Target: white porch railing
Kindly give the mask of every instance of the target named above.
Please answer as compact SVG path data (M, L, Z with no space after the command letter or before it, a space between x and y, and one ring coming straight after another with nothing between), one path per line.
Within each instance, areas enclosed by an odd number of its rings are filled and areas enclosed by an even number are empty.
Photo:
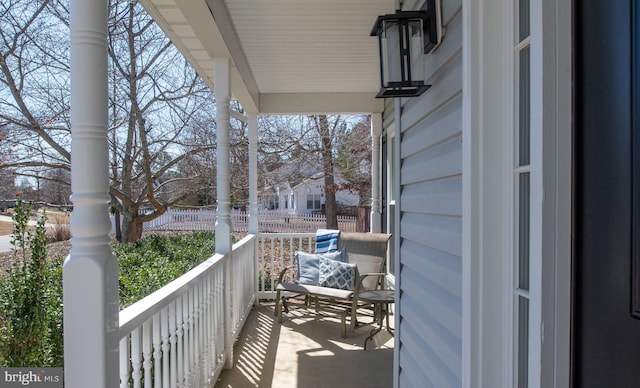
M280 271L287 267L294 267L290 274L295 275L295 251L313 252L315 248L315 233L260 233L258 240L257 274L258 278L258 297L261 299L275 299L275 288Z
M233 246L231 255L215 255L168 285L120 312L120 387L176 387L213 385L227 361L232 357L232 349L227 348L238 336L251 307L255 300L256 236L250 235ZM230 306L225 305L225 300L230 300Z
M121 387L180 387L213 385L232 353L228 346L238 337L256 297L263 299L273 299L275 295L274 287L281 269L290 266L295 266L295 251L313 252L315 245L315 233L262 233L258 236L250 235L234 245L231 255L215 255L168 285L120 312L120 375ZM230 299L230 307L225 305L226 298Z

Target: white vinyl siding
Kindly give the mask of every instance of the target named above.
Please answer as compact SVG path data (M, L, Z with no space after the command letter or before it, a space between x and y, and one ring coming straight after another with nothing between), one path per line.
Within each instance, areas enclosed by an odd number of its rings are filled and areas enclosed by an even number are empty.
M443 23L446 28L446 35L440 47L425 57L427 82L433 86L421 97L403 99L400 123L393 123L400 144L398 194L399 218L399 260L400 270L398 286L396 342L398 382L399 387L459 387L462 383L462 157L462 23L461 0L443 0Z

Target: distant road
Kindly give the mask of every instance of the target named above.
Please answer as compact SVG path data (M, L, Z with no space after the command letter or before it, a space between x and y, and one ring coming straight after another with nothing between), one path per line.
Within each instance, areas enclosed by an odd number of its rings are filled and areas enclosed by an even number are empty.
M10 243L11 237L11 235L0 235L0 253L6 252L10 252L12 247ZM0 215L0 221L7 222L12 222L12 218L9 216L4 215ZM36 221L31 220L33 221L29 221L29 225L36 225ZM52 226L49 224L45 224L45 226Z
M0 235L0 253L12 251L11 250L12 247L10 243L11 237L11 235ZM12 222L12 218L8 216L2 215L0 215L0 221L8 222Z
M12 245L10 244L11 236L12 235L0 235L0 253L7 252L11 251Z

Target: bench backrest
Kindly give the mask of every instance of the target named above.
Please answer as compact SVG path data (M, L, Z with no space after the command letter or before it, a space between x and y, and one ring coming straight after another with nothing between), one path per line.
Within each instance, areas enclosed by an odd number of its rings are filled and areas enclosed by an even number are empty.
M339 239L339 249L346 248L346 257L344 261L350 263L356 263L359 274L374 273L383 273L385 269L385 265L387 254L388 244L391 234L375 233L363 233L341 232ZM379 278L371 276L364 279L362 286L363 289L375 289L378 282Z

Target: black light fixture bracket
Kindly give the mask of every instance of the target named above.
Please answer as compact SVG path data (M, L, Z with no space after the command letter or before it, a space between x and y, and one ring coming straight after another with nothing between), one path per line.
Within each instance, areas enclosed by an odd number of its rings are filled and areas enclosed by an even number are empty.
M440 43L442 36L440 0L426 0L420 10L410 11L403 11L399 10L392 14L378 16L369 35L378 37L379 46L381 89L375 97L379 98L396 97L409 97L418 96L425 92L432 85L426 85L424 78L424 60L423 55L431 52Z

